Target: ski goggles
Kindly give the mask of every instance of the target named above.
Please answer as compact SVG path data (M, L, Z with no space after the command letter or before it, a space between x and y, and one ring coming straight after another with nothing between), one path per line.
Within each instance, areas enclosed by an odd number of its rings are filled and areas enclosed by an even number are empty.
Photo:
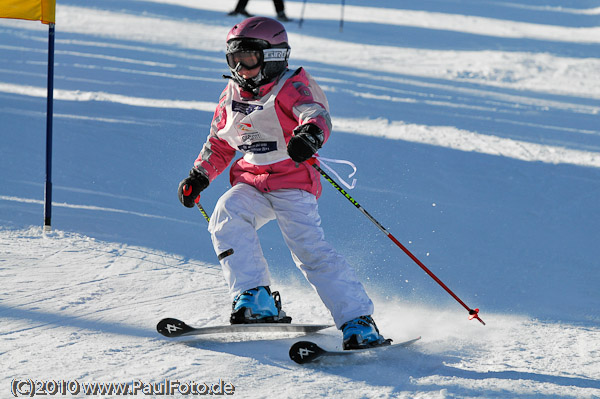
M239 70L240 66L250 70L261 66L263 62L272 61L285 61L289 58L290 48L268 48L270 49L258 50L242 50L229 53L226 54L227 62L229 67L234 70Z
M238 70L242 67L249 70L256 68L262 65L264 56L262 51L258 50L244 50L242 51L238 51L231 53L226 53L227 62L229 67L234 70Z

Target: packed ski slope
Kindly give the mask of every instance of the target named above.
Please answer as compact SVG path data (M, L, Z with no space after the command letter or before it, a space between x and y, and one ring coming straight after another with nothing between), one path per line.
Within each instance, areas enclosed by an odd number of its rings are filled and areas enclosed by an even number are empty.
M163 317L177 317L197 326L227 323L231 303L201 215L178 204L175 192L203 144L216 102L225 83L224 38L237 19L225 16L235 1L181 0L104 0L93 3L63 0L57 5L53 182L54 186L53 233L42 234L45 131L47 27L35 22L0 20L0 275L3 287L0 293L0 397L8 397L18 381L114 382L141 389L144 384L179 381L234 386L234 397L600 398L600 246L600 58L600 9L594 1L535 0L521 3L501 0L347 1L341 33L339 1L307 1L302 28L297 23L303 8L302 1L286 1L292 67L304 66L323 85L330 102L335 131L320 155L351 161L358 167L358 186L350 193L471 307L479 307L486 326L467 320L467 313L325 181L320 208L327 237L352 263L376 303L375 318L384 335L400 342L421 335L423 339L408 350L299 367L287 357L288 347L301 337L292 334L225 336L168 340L155 333L156 322ZM262 228L262 244L287 313L300 323L330 323L329 314L293 264L275 224ZM201 197L209 211L229 184L225 173ZM332 348L340 345L340 332L330 329L309 337ZM248 12L273 16L272 1L251 0ZM344 177L352 171L344 165L332 165Z

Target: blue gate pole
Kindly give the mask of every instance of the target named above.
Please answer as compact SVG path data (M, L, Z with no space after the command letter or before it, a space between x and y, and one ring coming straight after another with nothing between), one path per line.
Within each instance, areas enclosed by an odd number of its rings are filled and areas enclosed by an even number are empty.
M48 62L47 91L47 108L46 131L46 170L45 193L44 222L44 231L49 232L52 230L51 225L52 199L52 137L53 107L54 65L55 24L49 24Z

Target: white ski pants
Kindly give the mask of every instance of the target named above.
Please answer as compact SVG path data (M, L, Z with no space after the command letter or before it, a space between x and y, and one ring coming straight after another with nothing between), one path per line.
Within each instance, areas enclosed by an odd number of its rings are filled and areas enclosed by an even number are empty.
M297 189L285 189L264 193L249 185L241 183L228 190L219 200L211 217L209 227L215 252L219 257L232 298L246 290L259 286L271 286L270 273L260 245L257 230L271 220L277 220L284 239L291 252L294 261L314 288L331 313L337 327L354 318L373 314L373 304L358 280L354 271L344 258L325 240L315 196L305 191Z

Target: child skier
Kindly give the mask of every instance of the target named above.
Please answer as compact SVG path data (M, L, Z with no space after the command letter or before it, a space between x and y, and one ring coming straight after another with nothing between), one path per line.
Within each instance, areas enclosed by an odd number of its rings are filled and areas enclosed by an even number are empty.
M349 264L325 241L316 200L321 195L320 175L307 162L329 138L331 127L328 102L322 90L304 69L291 70L287 68L290 49L284 25L275 20L263 17L251 17L234 26L228 34L226 59L232 75L221 96L211 124L210 133L188 177L179 184L178 196L183 205L191 208L202 190L229 166L237 150L244 155L230 166L231 187L218 201L208 227L215 251L222 266L233 300L233 308L230 320L232 324L267 322L292 322L281 309L279 294L270 292L270 275L256 231L269 221L276 219L294 261L317 292L334 319L337 328L343 331L343 349L356 349L389 343L380 334L372 318L373 304Z

